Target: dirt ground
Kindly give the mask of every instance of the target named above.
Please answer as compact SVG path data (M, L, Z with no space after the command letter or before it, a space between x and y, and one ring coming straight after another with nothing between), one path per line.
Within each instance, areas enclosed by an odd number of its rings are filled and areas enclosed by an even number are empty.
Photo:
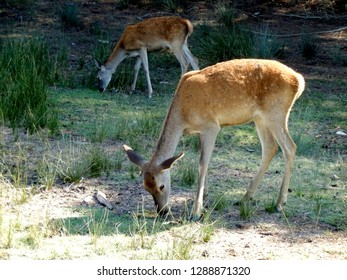
M332 75L346 80L347 74L346 67L329 59L329 51L333 48L347 54L347 11L342 4L335 10L328 6L301 4L294 5L289 1L247 1L253 3L246 5L240 4L238 8L239 19L255 27L265 23L270 25L272 30L276 30L278 34L289 40L286 63L304 74L308 81L314 79L329 79ZM229 225L234 230L218 229L211 241L204 245L202 258L248 259L347 259L347 236L345 232L336 232L327 225L315 224L303 215L295 224L287 225L282 214L262 214L255 222L249 223L240 220L238 209L231 209L224 218L234 221ZM105 28L119 30L120 25L137 21L143 18L171 14L158 9L145 7L141 10L137 6L121 10L110 0L98 1L78 1L83 21L83 27L73 28L62 31L61 24L56 12L59 1L37 1L33 14L27 10L4 7L0 8L0 28L3 35L8 27L6 21L11 20L10 32L15 36L22 34L23 30L40 31L51 37L52 41L62 36L68 41L70 62L73 67L82 55L88 64L92 58L90 51L95 39L89 32L96 23ZM94 190L91 186L101 186L114 207L113 214L130 213L138 204L125 198L135 196L142 197L146 208L153 210L152 198L139 184L132 187L126 186L116 193L111 190L113 182L103 178L99 178L60 188L54 188L50 191L38 194L27 204L23 206L23 211L36 206L38 210L45 205L51 205L57 218L65 216L68 206L86 204L86 197L93 195ZM213 21L216 17L211 12L211 5L197 0L184 11L180 10L175 13L190 19L195 24L207 20ZM319 38L321 51L313 60L304 60L298 53L300 34L304 32L314 34ZM179 213L186 202L190 205L195 193L173 190L171 201L173 213ZM100 208L93 199L90 203ZM339 90L337 86L334 90Z

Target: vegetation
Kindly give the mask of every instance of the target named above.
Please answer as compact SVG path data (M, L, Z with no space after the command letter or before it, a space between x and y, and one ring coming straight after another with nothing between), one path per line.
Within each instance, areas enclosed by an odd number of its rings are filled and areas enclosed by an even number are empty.
M95 72L80 58L73 61L78 70L72 69L64 39L58 47L51 47L48 38L36 34L15 39L5 33L0 42L0 133L0 259L19 257L35 259L72 259L102 256L132 259L192 259L208 257L205 247L216 246L215 236L222 232L241 228L250 223L258 227L277 227L284 231L292 232L301 228L303 224L317 229L321 227L331 234L347 232L346 157L346 140L335 132L346 128L347 82L337 77L307 79L307 90L294 106L289 122L289 129L298 147L288 202L281 213L276 212L275 205L283 169L283 160L279 151L262 182L255 201L248 203L239 203L252 176L259 165L261 150L254 127L250 125L222 129L218 137L209 172L209 193L203 218L198 224L189 221L192 204L186 193L195 193L199 155L199 141L195 135L181 138L177 153L184 150L185 156L173 170L172 177L175 200L173 212L165 219L157 218L153 206L145 205L144 193L137 189L141 183L137 168L129 163L122 150L123 143L129 145L146 158L150 157L153 150L180 74L179 64L171 54L161 53L150 55L149 60L155 93L151 101L146 98L144 76L139 77L139 91L131 95L127 95L127 86L131 84L133 61L124 62L114 76L108 92L101 94L94 89ZM215 10L219 20L213 24L207 22L198 24L189 42L192 51L200 60L202 66L238 57L285 58L288 51L287 44L266 25L257 30L235 21L237 10L226 5L218 5ZM90 51L95 58L105 59L112 47L107 31L94 23L90 36L94 36L95 42ZM65 30L83 27L78 4L62 5L56 12ZM110 200L118 209L110 211L94 202L89 204L84 199L98 188L119 196ZM320 51L319 42L303 36L298 56L310 59L316 58ZM188 1L158 1L170 11L188 7ZM342 53L332 50L330 59L341 66L346 59ZM140 1L122 1L117 5L140 5ZM22 3L36 2L17 0ZM8 6L15 2L5 1Z

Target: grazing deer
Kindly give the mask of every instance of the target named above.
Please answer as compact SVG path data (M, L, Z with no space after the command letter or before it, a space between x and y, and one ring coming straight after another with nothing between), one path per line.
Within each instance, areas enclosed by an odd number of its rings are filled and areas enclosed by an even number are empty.
M118 42L110 55L104 64L96 60L94 61L99 69L97 76L98 82L98 87L101 92L105 91L111 79L112 74L116 71L117 66L127 57L138 57L134 68L135 72L134 76L134 80L131 86L131 92L135 89L139 70L142 64L144 69L148 87L148 97L150 98L153 91L150 79L148 62L147 51L154 51L169 48L174 54L178 60L181 66L182 75L187 72L190 63L194 70L199 70L197 60L190 51L187 45L187 39L193 31L193 27L190 21L179 17L170 16L168 17L163 17L151 18L143 21L136 24L127 26Z
M199 218L203 208L204 188L207 192L207 170L217 135L221 127L226 126L240 125L251 121L255 123L257 132L262 146L262 160L258 171L251 182L243 199L245 200L253 198L257 187L278 149L276 141L282 149L285 162L285 169L282 184L277 202L277 208L281 209L286 202L290 177L296 150L296 146L289 134L287 124L290 111L295 101L304 91L305 84L304 77L290 68L276 61L251 59L241 59L219 63L199 71L192 71L185 74L181 79L165 119L156 149L150 161L145 161L129 147L124 145L125 150L130 160L142 169L144 188L152 194L159 213L167 213L171 187L170 178L170 167L184 155L173 156L181 136L185 133L199 133L201 153L199 167L198 190L192 213L195 220Z

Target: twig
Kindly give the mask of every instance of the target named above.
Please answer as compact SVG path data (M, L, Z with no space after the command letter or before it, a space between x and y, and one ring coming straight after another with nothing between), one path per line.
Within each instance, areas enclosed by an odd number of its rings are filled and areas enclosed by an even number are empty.
M272 37L293 37L302 36L304 34L310 34L310 35L314 34L318 34L333 33L342 31L346 29L347 29L347 26L336 29L324 31L319 31L307 33L303 33L285 34L271 34ZM259 35L263 35L267 33L265 33L254 31L243 29L245 31L249 31L253 33Z
M273 15L282 16L293 17L303 19L343 19L347 18L347 16L343 15L344 16L317 16L303 15L291 14L273 13Z

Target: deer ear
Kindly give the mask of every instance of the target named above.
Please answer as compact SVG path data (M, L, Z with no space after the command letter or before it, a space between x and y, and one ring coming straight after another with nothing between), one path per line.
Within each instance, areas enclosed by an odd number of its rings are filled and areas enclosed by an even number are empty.
M130 161L141 168L142 168L145 162L145 160L140 156L133 151L133 149L126 145L123 145L123 147Z
M173 164L184 156L184 153L182 153L177 156L172 157L162 162L160 166L162 170L163 171L171 168Z
M103 66L103 64L101 62L94 58L94 61L95 65L99 68L97 69L101 69Z

